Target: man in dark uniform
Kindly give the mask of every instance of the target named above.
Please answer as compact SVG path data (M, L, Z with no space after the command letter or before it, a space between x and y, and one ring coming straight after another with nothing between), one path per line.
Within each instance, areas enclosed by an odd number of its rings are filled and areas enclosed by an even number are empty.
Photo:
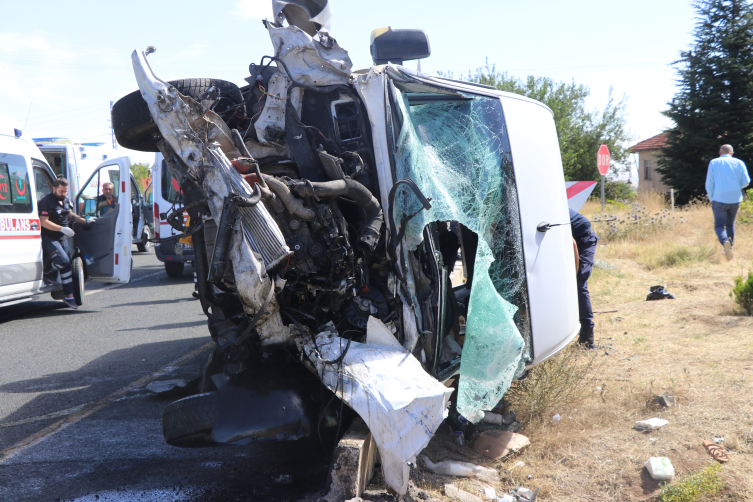
M589 220L574 210L570 209L571 230L576 250L577 270L577 285L580 321L581 325L579 343L590 349L595 348L594 341L594 330L593 313L587 283L592 271L598 238L593 232Z
M42 247L45 266L44 282L49 285L56 283L56 276L59 271L65 296L63 300L66 305L73 309L77 308L73 295L71 255L66 237L74 237L74 232L70 226L71 221L86 224L91 223L93 219L86 220L74 214L72 206L67 197L68 189L68 182L63 177L53 181L53 191L40 200L38 205L41 228Z

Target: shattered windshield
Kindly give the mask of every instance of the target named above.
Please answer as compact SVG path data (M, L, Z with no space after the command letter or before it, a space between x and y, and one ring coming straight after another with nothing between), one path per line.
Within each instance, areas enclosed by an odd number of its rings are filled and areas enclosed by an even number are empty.
M408 222L405 230L404 255L416 249L422 241L424 227L434 221L456 221L479 236L472 275L468 280L472 286L461 364L458 411L474 422L483 416L482 410L492 409L508 389L512 379L521 372L530 351L530 332L518 205L511 155L501 102L494 98L457 93L445 95L426 92L403 92L398 90L396 104L403 122L396 144L396 174L398 179L407 178L414 180L424 195L431 200L432 209L420 212ZM396 222L417 212L421 206L419 200L409 190L401 190L396 197ZM415 292L415 280L408 269L409 287Z

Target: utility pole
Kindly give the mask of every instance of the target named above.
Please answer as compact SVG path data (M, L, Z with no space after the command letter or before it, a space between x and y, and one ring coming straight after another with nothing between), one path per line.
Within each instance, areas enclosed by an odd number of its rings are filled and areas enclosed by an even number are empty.
M112 148L116 150L117 150L117 144L114 137L114 130L112 120L112 110L114 103L113 101L110 101L110 116L111 130Z

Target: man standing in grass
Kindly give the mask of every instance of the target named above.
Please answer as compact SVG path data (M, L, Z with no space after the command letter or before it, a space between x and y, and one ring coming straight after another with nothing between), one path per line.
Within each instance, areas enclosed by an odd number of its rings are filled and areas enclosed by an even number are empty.
M593 267L598 238L593 232L590 221L574 210L570 208L570 218L576 262L578 303L581 328L578 343L589 349L595 348L594 341L594 327L592 306L587 282L591 274Z
M711 160L708 169L705 187L709 198L712 202L712 209L714 217L715 232L724 248L724 255L728 261L733 259L732 247L734 242L734 221L742 199L742 190L751 182L745 163L733 157L734 150L731 145L726 144L721 146L718 158Z

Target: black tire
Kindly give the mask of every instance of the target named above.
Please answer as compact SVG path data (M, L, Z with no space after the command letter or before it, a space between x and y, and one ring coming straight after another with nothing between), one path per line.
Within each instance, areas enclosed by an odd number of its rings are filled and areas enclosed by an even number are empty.
M148 227L145 225L142 231L141 240L137 244L137 250L142 253L147 251L148 244L148 240L150 237Z
M185 447L203 446L212 442L210 435L215 421L219 413L220 398L218 392L210 392L192 396L178 400L168 405L163 409L162 420L163 435L167 443L174 446Z
M77 257L72 260L72 273L73 295L76 305L82 306L85 294L85 276L82 258Z
M119 144L123 147L139 151L152 152L158 152L157 143L161 137L159 131L150 114L148 107L142 97L140 91L135 91L120 99L113 105L111 115L114 134ZM177 80L168 82L182 94L199 101L204 93L213 86L220 92L220 99L213 110L228 121L232 115L232 111L238 104L237 116L245 117L245 106L242 94L238 86L230 82L218 79L199 78ZM223 116L228 112L228 117Z
M167 276L173 278L178 278L182 277L184 269L184 262L176 262L168 261L164 263Z

